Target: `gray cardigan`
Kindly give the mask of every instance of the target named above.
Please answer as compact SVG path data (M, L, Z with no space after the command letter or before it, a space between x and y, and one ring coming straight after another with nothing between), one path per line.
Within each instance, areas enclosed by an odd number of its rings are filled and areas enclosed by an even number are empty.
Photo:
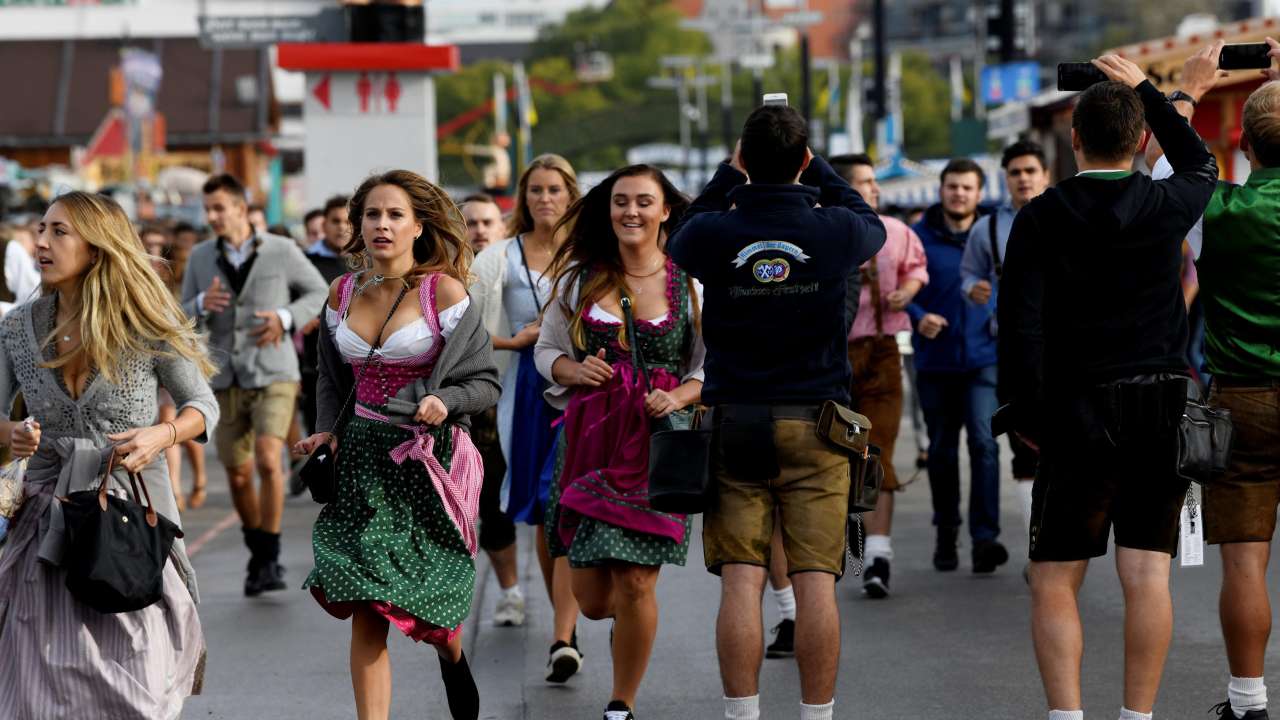
M207 289L215 277L219 277L224 288L231 292L231 283L217 263L219 248L217 239L195 245L189 258L182 286L182 305L185 312L200 323L209 334L210 353L221 369L210 383L216 391L233 386L249 389L263 388L278 382L297 382L300 378L297 354L287 334L276 344L259 348L249 331L257 325L254 312L287 309L292 316L294 328L299 328L319 314L327 296L328 284L293 241L279 236L261 235L256 258L241 292L235 295L227 309L218 313L205 313L196 303L198 296Z
M441 351L430 377L419 379L403 388L388 404L390 419L397 424L413 424L412 418L420 401L428 395L434 395L442 401L448 411L448 420L469 429L469 416L489 409L497 403L501 389L498 373L493 360L491 338L482 325L479 309L474 302L467 309ZM332 432L338 421L338 416L354 382L354 374L336 346L326 321L319 324L319 374L317 382L317 419L315 432Z
M113 445L106 435L155 424L158 413L158 388L168 389L180 411L191 406L203 415L207 434L216 426L220 413L212 391L194 363L176 356L136 356L123 363L121 380L114 385L101 376L94 376L78 400L70 398L53 369L40 367L39 346L52 322L54 296L45 296L11 311L0 322L0 408L9 409L16 393L21 390L30 413L41 425L41 445L28 467L27 482L60 496L96 487ZM174 522L182 525L163 452L141 474L157 511ZM58 502L51 503L48 516L40 519L40 558L55 565L61 562L63 526ZM195 600L199 600L194 574L181 539L175 540L170 556ZM118 470L113 476L121 489L127 486L126 474Z

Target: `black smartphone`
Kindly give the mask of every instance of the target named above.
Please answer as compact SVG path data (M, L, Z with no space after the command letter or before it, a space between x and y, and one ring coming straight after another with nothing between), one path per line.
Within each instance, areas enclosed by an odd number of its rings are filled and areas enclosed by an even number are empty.
M1219 68L1223 70L1264 69L1271 67L1272 59L1269 54L1271 48L1266 42L1260 43L1227 44L1223 47L1220 55Z
M1059 63L1058 68L1058 79L1057 88L1061 91L1083 91L1095 84L1106 81L1107 77L1101 70L1089 62L1075 62L1071 63Z

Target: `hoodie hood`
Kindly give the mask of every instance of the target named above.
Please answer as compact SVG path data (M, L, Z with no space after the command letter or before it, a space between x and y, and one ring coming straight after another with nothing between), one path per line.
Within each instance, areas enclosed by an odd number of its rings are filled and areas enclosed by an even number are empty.
M922 218L922 222L938 241L945 242L962 248L966 244L969 232L955 233L947 225L943 206L939 203L928 208ZM981 217L986 213L980 206L974 218Z
M1044 193L1044 202L1065 216L1065 221L1103 233L1117 233L1145 221L1158 206L1150 178L1138 173L1134 173L1119 179L1104 179L1086 175L1069 178Z

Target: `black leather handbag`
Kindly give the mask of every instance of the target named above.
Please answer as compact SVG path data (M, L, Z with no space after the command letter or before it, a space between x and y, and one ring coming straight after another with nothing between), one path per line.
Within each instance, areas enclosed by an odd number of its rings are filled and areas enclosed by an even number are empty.
M307 488L314 502L326 505L336 497L337 487L337 472L336 449L327 441L314 450L306 462L299 470L299 477ZM408 290L407 284L402 289L381 326L358 374L355 378L342 407L338 413L332 433L336 439L348 419L347 415L352 403L356 389L375 352L382 345L382 335Z
M1229 410L1213 407L1195 400L1188 400L1179 424L1178 437L1178 475L1197 483L1205 484L1226 471L1231 453L1234 437L1234 429Z
M695 514L703 512L706 506L707 489L710 485L710 457L712 438L712 429L702 427L700 414L692 410L679 410L666 417L652 420L650 426L648 499L651 507L657 511L678 514ZM621 303L634 365L641 376L647 393L652 390L647 367L640 349L630 299L623 296Z
M68 534L66 558L63 566L67 573L65 585L75 599L104 614L136 611L160 601L163 589L163 573L174 539L184 535L176 524L156 512L145 483L136 473L129 473L133 500L111 495L108 491L117 456L113 450L98 489L75 492L60 499Z

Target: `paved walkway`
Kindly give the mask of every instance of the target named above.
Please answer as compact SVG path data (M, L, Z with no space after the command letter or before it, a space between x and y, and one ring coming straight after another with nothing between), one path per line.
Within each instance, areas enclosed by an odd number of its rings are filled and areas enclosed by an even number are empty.
M838 586L843 623L841 669L835 717L1023 720L1044 717L1043 700L1028 631L1029 596L1016 559L994 576L972 576L963 546L961 571L941 575L930 566L933 540L927 480L923 476L899 497L891 598L882 602L863 599L858 580L849 577ZM187 517L189 539L221 523L230 527L206 542L194 558L204 601L201 608L210 653L205 695L189 701L185 718L354 718L347 664L348 625L328 617L306 593L297 589L246 600L241 594L245 554L220 470L210 479L210 503ZM580 638L587 659L583 672L564 686L550 686L542 680L549 639L550 616L527 528L520 536L521 577L529 602L529 621L524 628L493 628L489 621L499 591L482 555L476 608L465 629L465 641L482 692L483 719L599 719L610 688L607 622L581 621ZM685 568L665 567L659 583L661 622L653 658L636 710L642 719L721 718L720 687L713 641L719 583L702 568L697 534ZM1204 719L1208 707L1224 698L1227 673L1217 622L1216 597L1220 570L1217 552L1209 551L1205 568L1173 570L1177 626L1156 717ZM1089 718L1115 718L1121 703L1122 601L1110 556L1095 562L1081 596L1086 619L1085 704ZM447 718L434 651L397 636L391 642L394 673L393 718ZM311 565L309 530L317 509L305 496L288 502L283 554L291 587L299 587ZM797 718L799 693L795 663L788 660L766 660L762 675L763 718ZM1004 537L1014 558L1025 557L1026 542L1010 481L1003 496ZM905 427L897 464L905 477L911 476L909 430ZM772 628L777 612L766 595L766 625Z

